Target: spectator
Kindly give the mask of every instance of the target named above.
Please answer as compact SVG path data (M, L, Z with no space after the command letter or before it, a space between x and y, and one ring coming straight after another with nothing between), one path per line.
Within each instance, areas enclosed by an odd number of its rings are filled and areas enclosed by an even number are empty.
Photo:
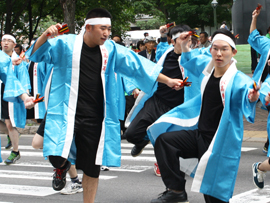
M198 48L207 47L211 45L211 43L208 39L208 33L204 31L203 30L200 34L200 46L199 44Z
M155 52L154 47L156 43L155 44L155 39L153 37L149 36L144 40L145 45L146 49L146 50L139 52L138 54L146 58L147 58L152 61L155 62Z
M220 25L220 29L224 28L225 29L229 31L229 30L226 24L226 21L223 21L221 27Z
M137 45L137 49L140 51L144 51L146 48L144 43L141 39L140 41L138 41Z

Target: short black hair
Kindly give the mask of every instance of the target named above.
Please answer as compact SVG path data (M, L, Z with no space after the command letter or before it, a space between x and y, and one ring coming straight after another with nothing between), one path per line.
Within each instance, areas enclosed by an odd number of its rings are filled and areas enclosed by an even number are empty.
M226 25L226 21L221 21L223 22L221 23Z
M22 51L22 45L18 44L16 44L15 48L19 48L20 50L21 53Z
M137 42L137 49L139 49L140 45L145 45L143 41L141 40Z
M207 38L208 37L208 33L204 31L203 31L201 32L199 33L201 34L205 34L203 35Z
M167 36L171 38L172 38L171 31L172 28L169 28L168 31Z
M270 27L268 27L267 32L267 34L270 30Z
M172 39L172 35L176 34L180 32L180 33L183 32L187 31L191 31L191 28L187 25L177 25L170 30L170 35ZM176 38L175 41L176 43Z
M86 20L91 18L106 17L111 18L112 20L112 16L109 11L103 8L96 8L91 10L87 13L86 18Z
M217 30L213 33L211 38L213 39L215 35L219 34L223 34L231 38L235 44L235 37L231 32L224 28ZM234 50L233 46L232 49Z
M121 43L123 41L120 35L115 34L115 35L112 36L112 40L115 36L116 37L120 38Z

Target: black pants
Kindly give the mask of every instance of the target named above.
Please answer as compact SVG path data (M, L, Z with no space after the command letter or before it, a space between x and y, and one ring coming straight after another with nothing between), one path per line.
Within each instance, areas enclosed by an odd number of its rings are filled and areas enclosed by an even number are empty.
M157 96L154 95L146 101L143 108L140 111L133 120L130 125L126 130L124 134L125 137L126 135L127 141L139 146L144 140L144 138L146 135L146 131L147 127L153 123L162 115L172 109L168 106L162 102L161 102Z
M198 130L191 130L187 131L183 130L181 131L177 131L164 133L160 135L157 139L154 147L155 153L163 181L167 189L168 188L174 190L182 191L185 190L185 184L186 182L184 173L180 171L179 157L186 158L196 158L200 159L204 153L205 153L209 146L213 137L202 136ZM205 199L207 203L211 203L212 202L217 203L216 198L206 195L205 194Z
M134 95L127 95L129 96L125 96L126 103L125 110L125 114L124 121L120 120L120 123L121 129L123 132L124 133L126 129L124 125L126 118L130 111L134 105L135 101Z

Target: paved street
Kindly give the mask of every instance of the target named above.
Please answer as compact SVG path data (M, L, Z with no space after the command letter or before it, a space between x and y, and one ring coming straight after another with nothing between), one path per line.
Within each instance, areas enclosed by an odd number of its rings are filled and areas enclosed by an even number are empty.
M21 158L15 165L7 166L1 162L0 167L0 203L49 203L62 203L83 202L82 193L71 195L62 195L51 188L53 169L49 163L42 156L42 150L35 150L31 147L31 143L33 135L22 135L20 139L20 144ZM124 203L128 202L135 203L148 203L153 198L157 197L157 195L165 190L161 178L155 176L153 169L155 159L152 146L148 145L141 156L134 158L130 156L130 152L132 145L122 140L122 165L118 168L110 168L110 171L102 171L100 179L96 202L103 203ZM256 123L252 125L244 122L245 129L242 150L242 156L235 188L234 196L230 203L251 203L256 202L265 203L270 202L270 184L269 177L266 177L266 185L264 190L257 190L253 184L252 180L251 165L252 163L265 160L266 156L262 153L261 149L266 138L266 130L267 112L260 109L260 104L258 104L256 119ZM190 203L197 203L204 202L201 194L192 192L190 190L192 179L188 176L186 187L189 197ZM10 150L5 150L6 140L6 136L1 134L2 156L3 160L8 157ZM82 173L79 170L80 178Z

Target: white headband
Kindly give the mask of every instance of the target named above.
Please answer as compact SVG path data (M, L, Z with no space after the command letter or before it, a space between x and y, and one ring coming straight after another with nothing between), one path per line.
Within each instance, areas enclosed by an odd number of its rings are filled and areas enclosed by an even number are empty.
M212 40L212 44L217 40L221 40L226 42L230 44L235 50L236 48L236 46L234 42L231 38L226 35L222 34L216 34Z
M173 35L172 36L172 40L177 39L181 34L181 32L179 32Z
M12 35L6 34L2 37L2 41L5 39L9 39L12 40L16 45L16 40Z
M82 28L80 32L80 35L83 35L85 31L85 26L88 24L92 25L103 24L107 24L111 25L111 19L106 17L102 17L104 18L91 18L86 20L84 26L83 24Z
M103 24L107 24L111 25L111 19L106 17L102 17L104 18L91 18L86 20L84 25L86 26L88 24L92 25Z

